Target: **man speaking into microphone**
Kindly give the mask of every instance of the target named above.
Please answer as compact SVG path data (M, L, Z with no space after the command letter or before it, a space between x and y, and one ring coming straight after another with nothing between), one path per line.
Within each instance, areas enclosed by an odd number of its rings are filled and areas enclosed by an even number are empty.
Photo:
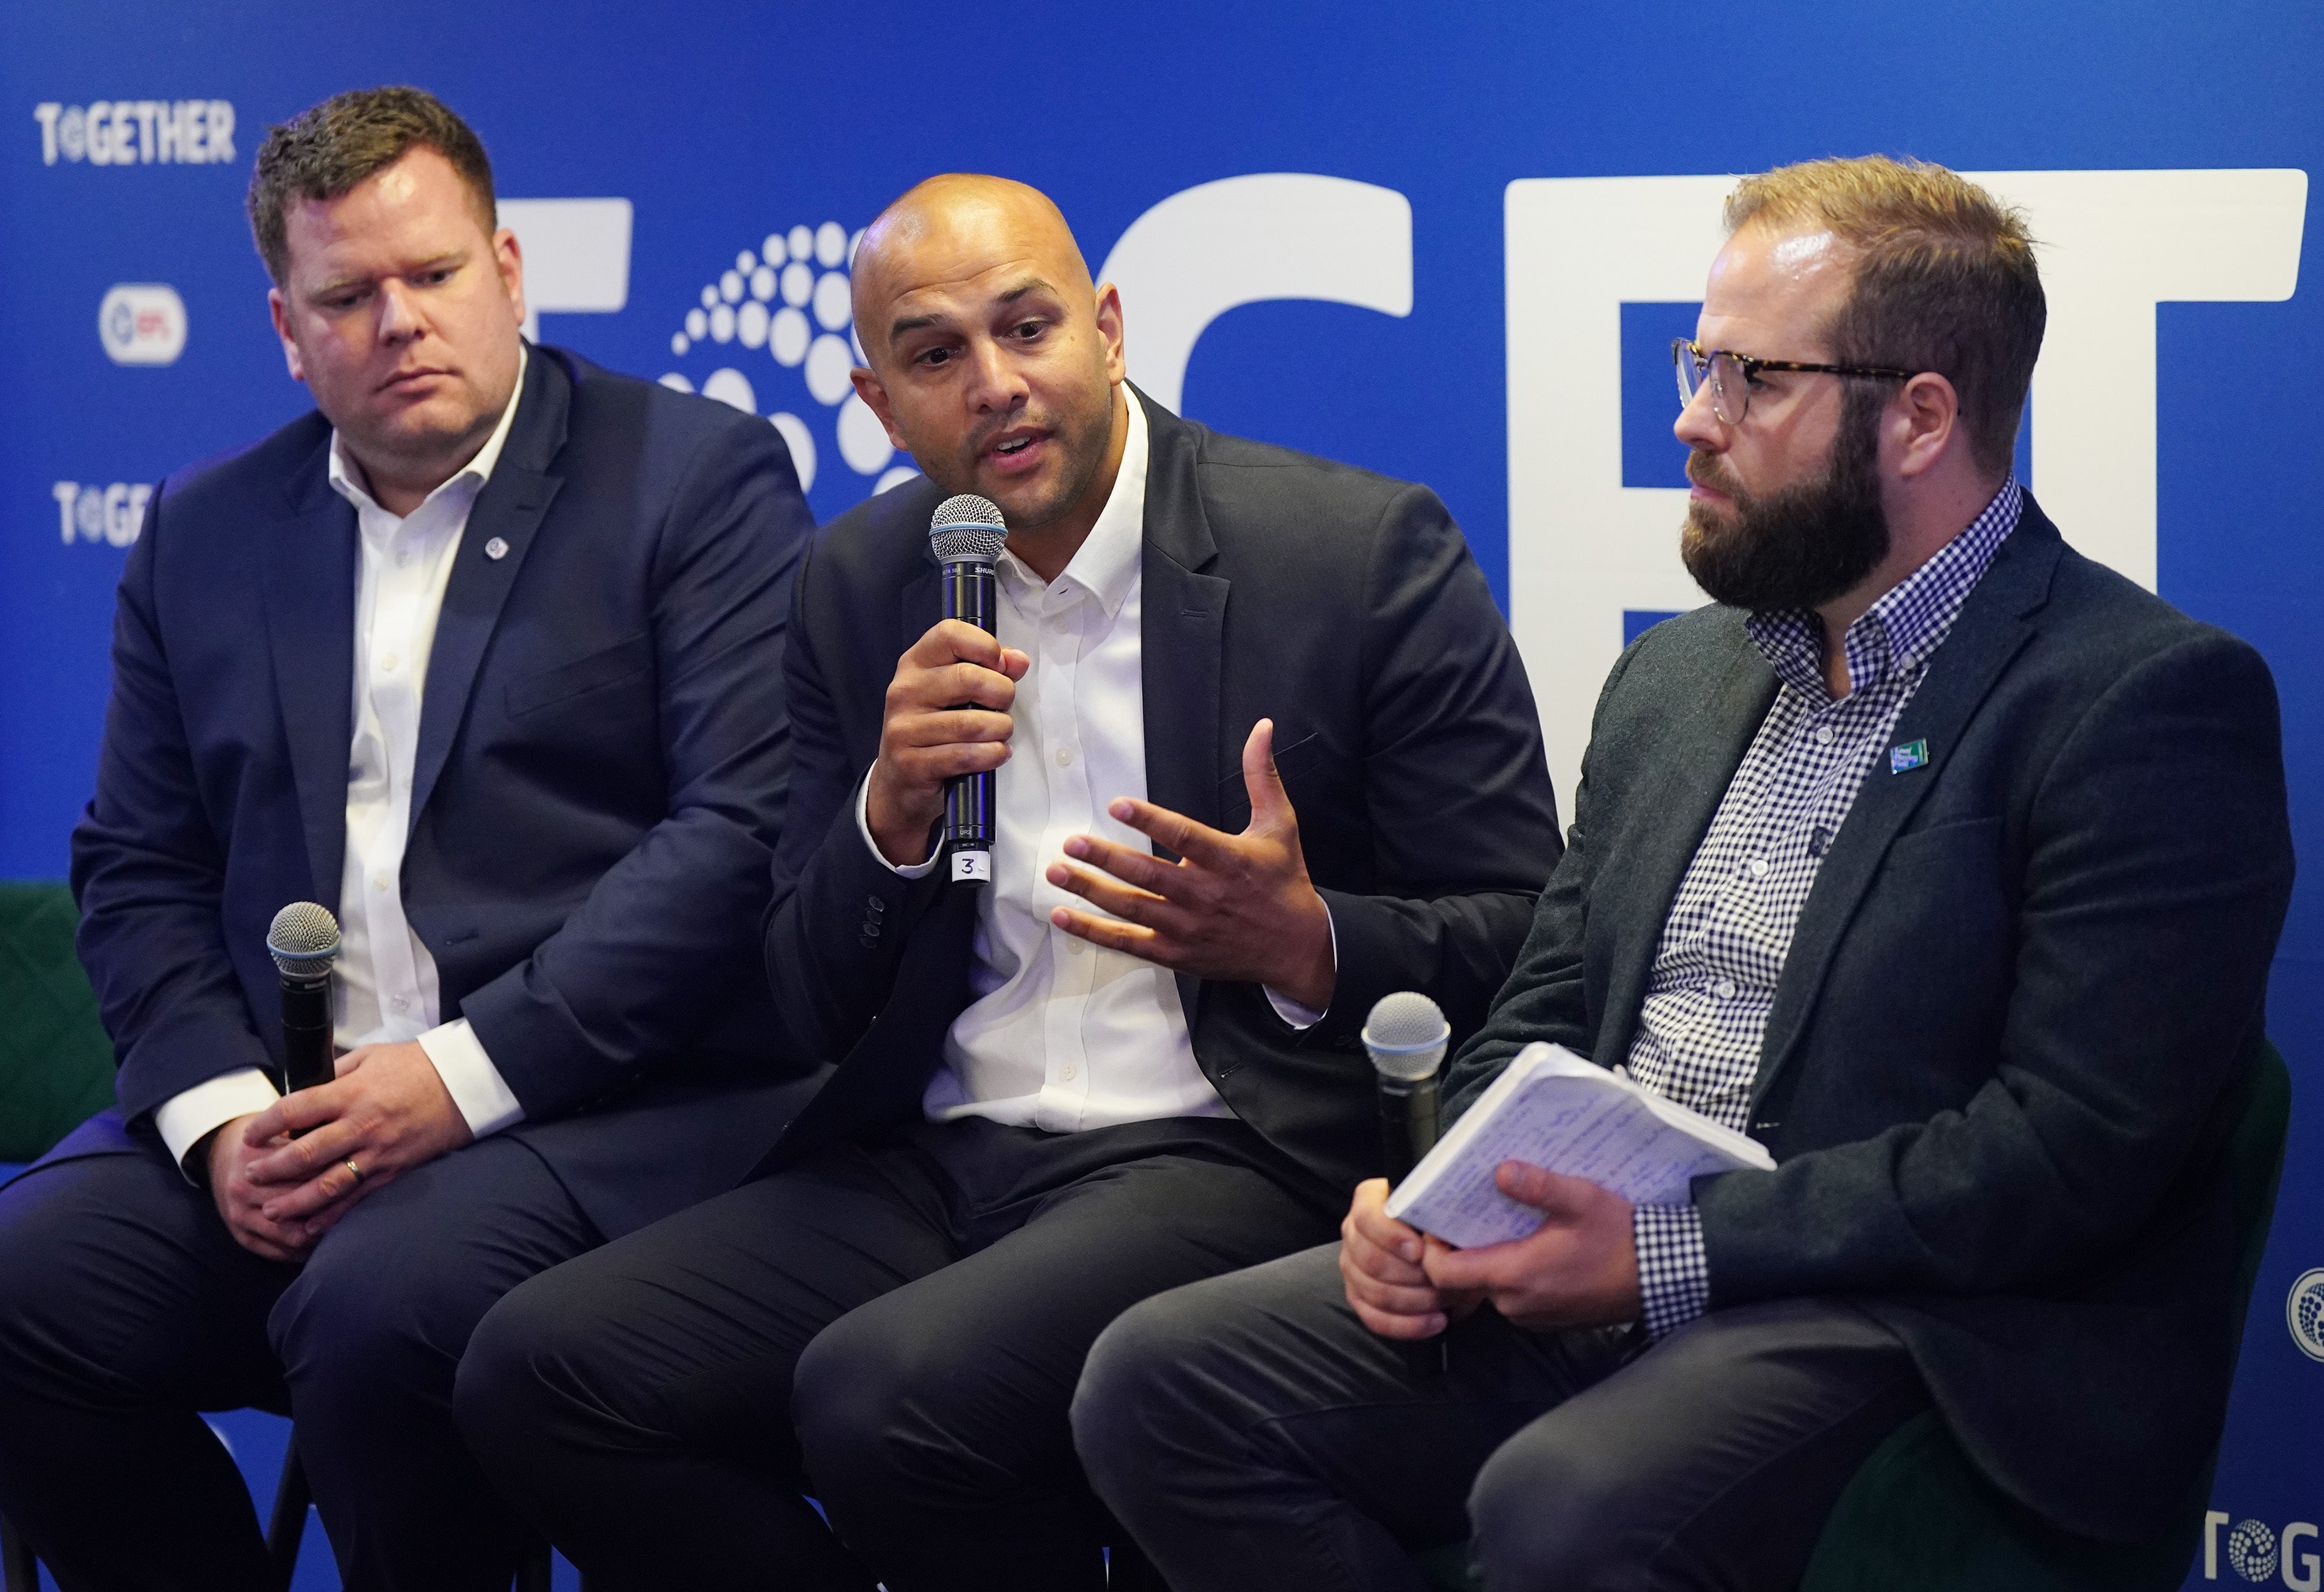
M867 229L853 271L861 394L929 479L879 496L826 529L802 574L786 666L798 764L765 951L788 1020L836 1074L746 1187L528 1284L488 1316L461 1367L459 1413L495 1476L600 1587L1100 1587L1102 1524L1073 1458L1065 1409L1087 1346L1120 1310L1159 1290L1322 1240L1380 1153L1373 1082L1358 1030L1381 994L1425 989L1465 1033L1502 980L1561 842L1531 698L1512 641L1456 526L1427 489L1208 431L1148 402L1125 382L1123 303L1096 285L1056 207L1018 182L945 175L914 188ZM930 519L955 493L986 498L1005 521L993 633L945 618ZM949 781L991 771L996 791L990 883L954 882L939 843Z
M780 656L791 582L812 525L781 441L767 424L525 342L521 245L496 220L490 162L470 128L418 89L341 94L272 130L257 157L247 205L286 361L317 408L234 457L173 476L153 498L119 590L111 698L93 801L72 844L82 952L119 1056L118 1102L0 1194L0 1507L68 1588L259 1588L274 1584L242 1477L196 1412L254 1404L287 1411L346 1587L506 1590L521 1550L521 1526L478 1473L451 1418L452 1377L470 1326L508 1285L565 1257L735 1183L796 1104L775 1014L750 943L765 911L787 777ZM278 1099L284 1004L268 925L293 902L282 950L327 962L337 916L337 1078Z

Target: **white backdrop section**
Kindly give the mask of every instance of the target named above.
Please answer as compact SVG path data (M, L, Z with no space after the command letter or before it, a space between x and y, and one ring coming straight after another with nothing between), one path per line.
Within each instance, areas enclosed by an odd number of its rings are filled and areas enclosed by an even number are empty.
M1173 412L1180 412L1185 371L1203 331L1217 317L1240 305L1303 299L1346 304L1401 318L1413 308L1412 209L1405 195L1391 189L1332 176L1278 172L1231 177L1185 189L1148 209L1124 231L1097 274L1120 288L1130 373L1143 391Z
M614 313L625 308L628 299L633 216L632 202L626 198L501 199L497 206L500 223L516 235L524 266L526 299L523 335L538 341L542 313Z
M1540 705L1556 788L1573 791L1598 688L1622 648L1624 610L1681 611L1702 602L1676 553L1686 491L1623 485L1620 369L1622 304L1699 300L1709 262L1723 240L1720 212L1735 178L1717 176L1517 179L1505 193L1510 619ZM2076 547L2152 590L2156 583L2156 303L2169 301L2284 301L2296 288L2309 181L2302 170L1972 172L1971 177L2026 212L2039 248L2050 318L2032 394L2032 487Z

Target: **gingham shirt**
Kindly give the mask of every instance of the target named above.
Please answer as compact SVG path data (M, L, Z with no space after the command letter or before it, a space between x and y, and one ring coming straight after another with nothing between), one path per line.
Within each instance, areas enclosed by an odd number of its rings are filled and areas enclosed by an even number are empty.
M2013 474L1969 527L1853 623L1842 638L1851 693L1835 701L1822 678L1821 619L1811 610L1772 611L1750 615L1745 628L1781 682L1773 704L1735 774L1682 882L1659 943L1626 1069L1638 1082L1738 1131L1745 1130L1765 1028L1792 937L1821 863L1869 771L1892 759L1891 733L1969 594L2021 516L2022 492ZM1633 1219L1646 1328L1656 1339L1704 1311L1710 1284L1699 1211L1691 1205L1637 1208Z

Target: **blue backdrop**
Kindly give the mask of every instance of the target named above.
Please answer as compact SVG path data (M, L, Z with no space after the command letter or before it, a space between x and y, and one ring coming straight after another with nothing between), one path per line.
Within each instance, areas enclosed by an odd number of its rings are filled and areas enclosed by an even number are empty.
M1628 630L1691 600L1669 555L1676 461L1666 338L1691 325L1723 175L1824 152L1908 152L1993 177L2050 242L2054 321L2020 462L2071 538L2265 651L2282 695L2295 823L2305 852L2324 855L2324 547L2317 537L2319 295L2301 279L2308 179L2324 160L2324 9L2227 3L1689 5L1179 4L1122 14L1041 0L999 7L678 0L641 7L413 0L393 9L84 3L11 9L0 66L0 877L57 877L89 781L105 695L111 594L143 493L169 470L251 440L305 409L264 319L265 280L238 210L250 155L267 124L340 87L408 79L447 97L485 139L530 262L544 338L770 415L816 464L811 502L828 519L903 465L844 398L847 241L893 193L934 170L996 170L1044 187L1123 284L1133 374L1205 422L1431 483L1457 513L1524 642L1565 784L1597 676ZM2271 1021L2298 1083L2292 1155L2218 1478L2212 1578L2318 1587L2315 1536L2286 1526L2324 1519L2324 1477L2310 1458L2324 1413L2324 1340L2307 1274L2324 1265L2324 894L2310 881L2296 896L2273 987Z

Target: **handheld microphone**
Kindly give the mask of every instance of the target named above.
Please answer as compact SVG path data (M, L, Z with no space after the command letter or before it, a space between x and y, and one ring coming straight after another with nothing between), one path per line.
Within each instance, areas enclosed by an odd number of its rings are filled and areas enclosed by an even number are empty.
M1437 1071L1449 1042L1450 1026L1434 1000L1417 991L1400 991L1385 996L1372 1008L1360 1037L1377 1073L1377 1096L1384 1155L1390 1180L1399 1180L1435 1145L1440 1130Z
M974 494L957 494L944 501L933 513L930 529L931 548L943 571L943 615L962 620L996 636L994 563L1005 545L1007 532L1000 510L991 501ZM951 879L954 883L983 884L991 881L995 805L995 777L990 770L954 778L946 784L945 840L951 852Z
M329 910L311 902L296 902L285 906L274 916L267 935L267 948L280 973L285 1064L282 1084L285 1094L331 1081L335 1075L329 977L342 942L338 924Z

